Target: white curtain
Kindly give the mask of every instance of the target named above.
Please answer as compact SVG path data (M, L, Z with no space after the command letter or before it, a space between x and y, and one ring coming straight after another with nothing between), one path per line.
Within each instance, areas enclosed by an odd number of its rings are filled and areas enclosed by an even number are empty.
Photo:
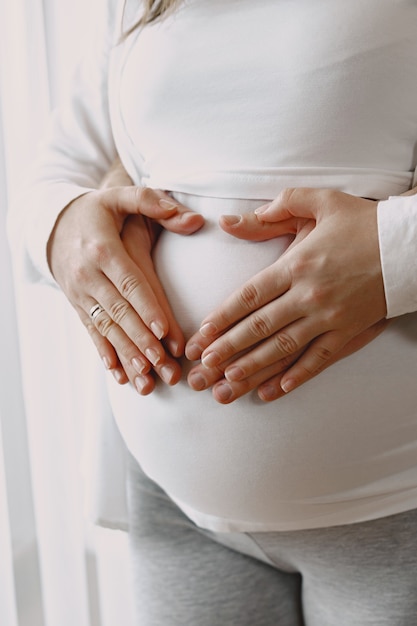
M99 0L0 0L0 216L2 223L0 230L0 321L1 335L0 368L0 623L9 626L133 626L132 603L125 533L91 527L84 513L83 499L85 478L82 470L84 422L90 394L94 389L97 358L84 329L59 292L44 286L26 286L13 279L5 225L7 206L34 154L50 111L64 97L69 77L93 33L100 7Z

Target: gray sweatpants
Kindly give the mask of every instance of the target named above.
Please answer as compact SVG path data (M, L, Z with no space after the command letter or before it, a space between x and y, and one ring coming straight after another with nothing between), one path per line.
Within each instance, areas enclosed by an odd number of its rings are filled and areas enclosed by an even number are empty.
M138 626L417 626L417 510L363 523L312 530L268 533L211 533L197 528L178 508L159 487L147 478L132 458L129 471L130 544L132 558Z

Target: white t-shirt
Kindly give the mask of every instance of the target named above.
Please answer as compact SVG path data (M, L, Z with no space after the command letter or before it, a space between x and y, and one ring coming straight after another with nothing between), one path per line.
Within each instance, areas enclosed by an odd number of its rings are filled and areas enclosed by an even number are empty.
M36 218L24 215L24 250L44 275L47 271L38 249L46 240L57 212L52 207L62 206L88 188L93 188L114 154L115 145L135 183L171 190L182 202L206 216L206 227L188 239L163 232L155 251L155 263L174 311L187 337L197 329L202 318L247 278L276 259L289 242L284 238L260 244L236 240L223 233L216 223L220 214L250 210L288 186L332 187L377 200L398 195L410 187L416 165L417 111L417 3L387 0L315 1L189 0L171 17L137 32L105 54L75 95L73 104L57 119L31 191L37 193ZM216 404L209 391L193 392L183 379L175 388L159 384L153 394L142 398L132 389L108 383L113 411L126 443L143 467L198 525L217 530L287 530L350 523L399 512L417 506L417 389L414 383L417 360L417 319L414 313L398 319L374 342L276 403L262 404L253 393L227 406ZM415 275L402 270L414 260L417 237L417 209L415 199L394 198L380 204L381 253L390 315L417 310ZM70 156L57 158L59 140L68 142ZM404 254L397 249L406 228L408 237ZM77 160L91 166L75 173Z

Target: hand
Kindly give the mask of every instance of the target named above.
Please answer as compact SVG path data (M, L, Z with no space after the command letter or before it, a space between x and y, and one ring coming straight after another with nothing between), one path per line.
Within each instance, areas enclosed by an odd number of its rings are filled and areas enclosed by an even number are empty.
M158 298L160 303L164 302L164 310L172 321L171 330L178 337L172 339L172 346L179 345L183 347L184 342L182 334L172 317L172 313L160 284L153 270L153 265L148 257L143 253L139 244L145 245L147 255L153 247L163 227L180 234L189 234L201 227L203 221L201 216L182 207L178 207L178 211L167 220L153 220L142 215L130 216L126 219L121 236L126 249L138 267L145 264L148 274L147 279L149 283L153 283L152 288L159 293ZM116 379L122 384L128 381L128 377L118 357L115 349L109 341L98 333L92 324L92 332L98 334L97 340L102 346L99 352L103 360L110 363L112 371ZM100 189L106 189L118 186L132 186L133 182L119 159L117 157L101 182ZM148 393L154 388L154 382L152 378L147 378L147 383L141 393ZM172 378L169 366L164 368L162 373L166 381ZM176 374L172 380L177 381L180 371L178 366L175 362L171 364ZM136 378L136 385L145 383L143 379ZM172 354L176 354L175 347Z
M256 234L251 238L260 240L289 233L296 234L293 244L275 263L258 274L228 298L220 307L204 320L200 329L188 342L185 355L192 360L202 357L202 362L190 371L189 383L194 389L202 389L212 385L214 397L220 402L228 403L257 386L260 399L273 400L301 385L334 362L364 346L386 327L386 308L380 263L376 217L376 202L329 190L296 189L283 191L274 202L259 209L251 218ZM250 229L246 218L236 224L229 218L222 218L221 226L229 232L246 238Z
M130 225L124 229L128 215L145 216L157 220L164 227L181 234L190 234L202 226L203 218L177 203L166 192L130 186L111 188L87 193L71 202L60 214L48 244L48 256L52 273L88 330L107 368L112 370L119 383L131 381L142 395L152 391L154 384L151 368L155 370L166 383L173 384L179 380L180 370L175 358L182 354L184 341L167 304L155 282L154 276L150 279L150 253L154 234L145 225L134 256L142 265L137 265L124 247L122 235L131 251L133 245L129 238ZM92 322L89 312L97 302L104 310Z

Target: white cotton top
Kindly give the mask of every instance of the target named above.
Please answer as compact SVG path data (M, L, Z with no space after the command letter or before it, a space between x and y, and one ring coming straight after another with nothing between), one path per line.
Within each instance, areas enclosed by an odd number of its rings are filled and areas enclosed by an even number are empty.
M48 274L43 249L57 214L69 200L95 186L117 150L135 183L169 190L182 202L206 216L206 226L188 239L164 231L154 252L155 265L176 316L188 338L198 327L203 317L249 277L275 260L289 244L286 237L263 243L249 243L227 236L218 226L219 215L252 210L287 186L329 187L381 200L379 218L381 253L389 315L401 315L378 339L279 401L263 405L253 392L229 405L217 405L209 391L192 392L185 380L190 364L184 363L184 378L173 388L160 383L152 394L141 398L134 389L109 381L110 404L125 442L145 470L199 526L215 530L266 531L310 528L351 523L400 512L417 506L417 314L417 287L415 277L417 226L417 199L396 197L411 186L416 165L417 111L417 3L404 0L296 0L189 0L172 16L136 32L109 52L107 35L100 58L78 81L71 106L57 117L29 189L34 202L14 220L23 226L23 260L32 281Z

